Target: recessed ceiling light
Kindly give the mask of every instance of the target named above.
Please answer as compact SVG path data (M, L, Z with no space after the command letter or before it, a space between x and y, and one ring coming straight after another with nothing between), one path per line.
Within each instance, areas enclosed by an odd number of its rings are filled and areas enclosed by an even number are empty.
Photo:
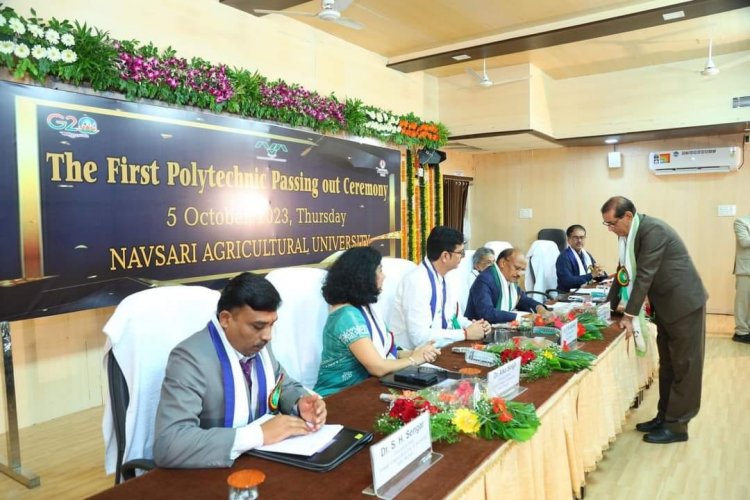
M453 59L457 61L461 61L469 59L472 57L466 54L459 54L461 55L452 56L452 60Z
M610 139L606 139L605 142L607 144L614 144L618 142L618 140L614 138L608 138Z
M684 11L676 11L674 12L666 13L662 14L664 21L669 21L682 18L686 16L685 15Z

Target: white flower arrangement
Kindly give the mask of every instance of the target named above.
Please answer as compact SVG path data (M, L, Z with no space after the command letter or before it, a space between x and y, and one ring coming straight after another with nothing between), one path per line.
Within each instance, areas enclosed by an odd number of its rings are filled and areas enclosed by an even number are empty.
M22 21L18 18L11 18L8 22L9 25L14 32L19 35L22 35L26 33L26 28Z
M29 56L30 52L30 51L29 47L24 44L16 44L14 50L14 55L20 59L23 59Z
M28 31L36 37L39 38L43 38L44 36L44 29L39 26L35 24L29 24L27 27Z
M61 36L60 40L62 44L68 47L71 47L75 45L75 40L72 34L66 33Z
M62 33L54 29L46 28L43 23L26 23L22 18L0 15L0 27L7 26L10 30L5 27L4 34L10 34L10 39L0 41L0 54L11 54L20 59L32 58L33 60L40 61L46 58L51 62L60 62L68 64L78 61L78 56L72 48L75 44L75 37L70 33Z
M364 124L364 127L377 132L382 135L392 135L400 132L399 121L399 117L389 112L375 109L366 109L365 114L370 120Z
M59 61L60 60L62 56L60 50L55 47L51 47L47 49L47 57L50 61L55 62Z
M31 50L31 54L33 58L38 60L41 59L45 58L47 55L47 49L43 47L40 45L34 45Z
M61 53L61 58L63 62L68 63L72 63L76 61L77 60L77 56L75 52L69 49L64 49Z
M52 29L50 29L46 31L45 35L45 39L51 44L55 45L59 43L60 41L60 34L56 31Z

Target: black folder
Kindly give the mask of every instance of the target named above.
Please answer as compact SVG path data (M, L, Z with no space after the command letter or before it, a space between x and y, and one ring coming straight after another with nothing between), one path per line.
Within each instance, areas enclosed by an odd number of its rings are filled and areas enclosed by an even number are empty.
M333 469L364 447L364 445L372 441L373 437L372 433L344 427L334 438L333 442L323 450L310 456L253 450L245 452L249 455L315 471L325 472Z
M461 374L457 372L429 367L410 367L387 375L380 378L380 382L384 385L395 388L410 390L419 390L434 385L447 379L458 379L463 378Z

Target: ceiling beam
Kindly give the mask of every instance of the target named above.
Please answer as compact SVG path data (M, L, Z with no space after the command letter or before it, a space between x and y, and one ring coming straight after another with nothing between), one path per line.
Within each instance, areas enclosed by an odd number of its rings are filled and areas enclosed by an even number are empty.
M452 57L465 54L476 60L545 48L568 43L597 38L706 16L748 7L748 0L694 0L635 13L553 30L493 42L449 50L390 63L386 67L407 73L426 70L466 62L463 60L457 61ZM682 10L685 16L677 20L665 21L661 15Z
M746 134L749 126L749 122L732 122L728 123L675 128L601 135L561 138L556 138L532 129L480 133L452 136L448 138L449 142L463 141L473 139L487 138L528 134L558 145L567 147L586 146L598 146L605 145L605 139L616 139L619 144L701 136L739 134Z

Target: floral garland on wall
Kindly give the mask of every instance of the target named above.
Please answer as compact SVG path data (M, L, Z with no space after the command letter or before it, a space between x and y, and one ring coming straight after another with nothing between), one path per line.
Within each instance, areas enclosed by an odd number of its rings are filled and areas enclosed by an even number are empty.
M401 254L406 256L409 260L416 262L416 246L414 209L413 205L415 196L414 195L415 163L413 153L407 148L406 155L406 197L402 202L405 206L406 217L405 219L406 238L404 240L408 248L408 252Z
M365 104L359 99L345 99L341 101L333 94L326 96L280 80L270 81L259 73L240 68L231 68L195 57L189 59L178 57L171 47L164 49L134 40L125 41L112 39L107 32L75 21L39 18L33 8L29 18L22 17L12 8L0 4L0 67L7 67L15 78L29 77L42 83L50 76L75 86L88 85L94 90L122 92L128 99L146 98L184 106L193 106L215 112L227 112L246 117L273 121L297 127L306 127L322 133L346 133L362 137L372 137L387 143L415 148L419 147L438 148L447 142L448 131L443 124L424 121L412 114L400 115Z
M105 31L74 21L39 18L33 8L29 19L19 15L14 9L0 4L0 67L7 67L15 78L31 78L41 83L51 77L76 86L88 85L95 91L118 91L131 100L142 98L287 124L296 127L306 127L322 133L344 132L362 137L372 137L388 143L406 146L406 199L402 201L402 255L419 262L424 252L424 241L430 228L442 222L442 198L439 184L441 175L437 166L423 165L424 173L431 182L421 176L416 190L417 148L437 149L447 142L448 131L443 124L423 121L412 113L400 115L351 99L341 102L334 94L324 96L281 80L271 81L257 72L215 64L196 57L189 59L179 57L171 47L164 49L134 40L114 40Z

